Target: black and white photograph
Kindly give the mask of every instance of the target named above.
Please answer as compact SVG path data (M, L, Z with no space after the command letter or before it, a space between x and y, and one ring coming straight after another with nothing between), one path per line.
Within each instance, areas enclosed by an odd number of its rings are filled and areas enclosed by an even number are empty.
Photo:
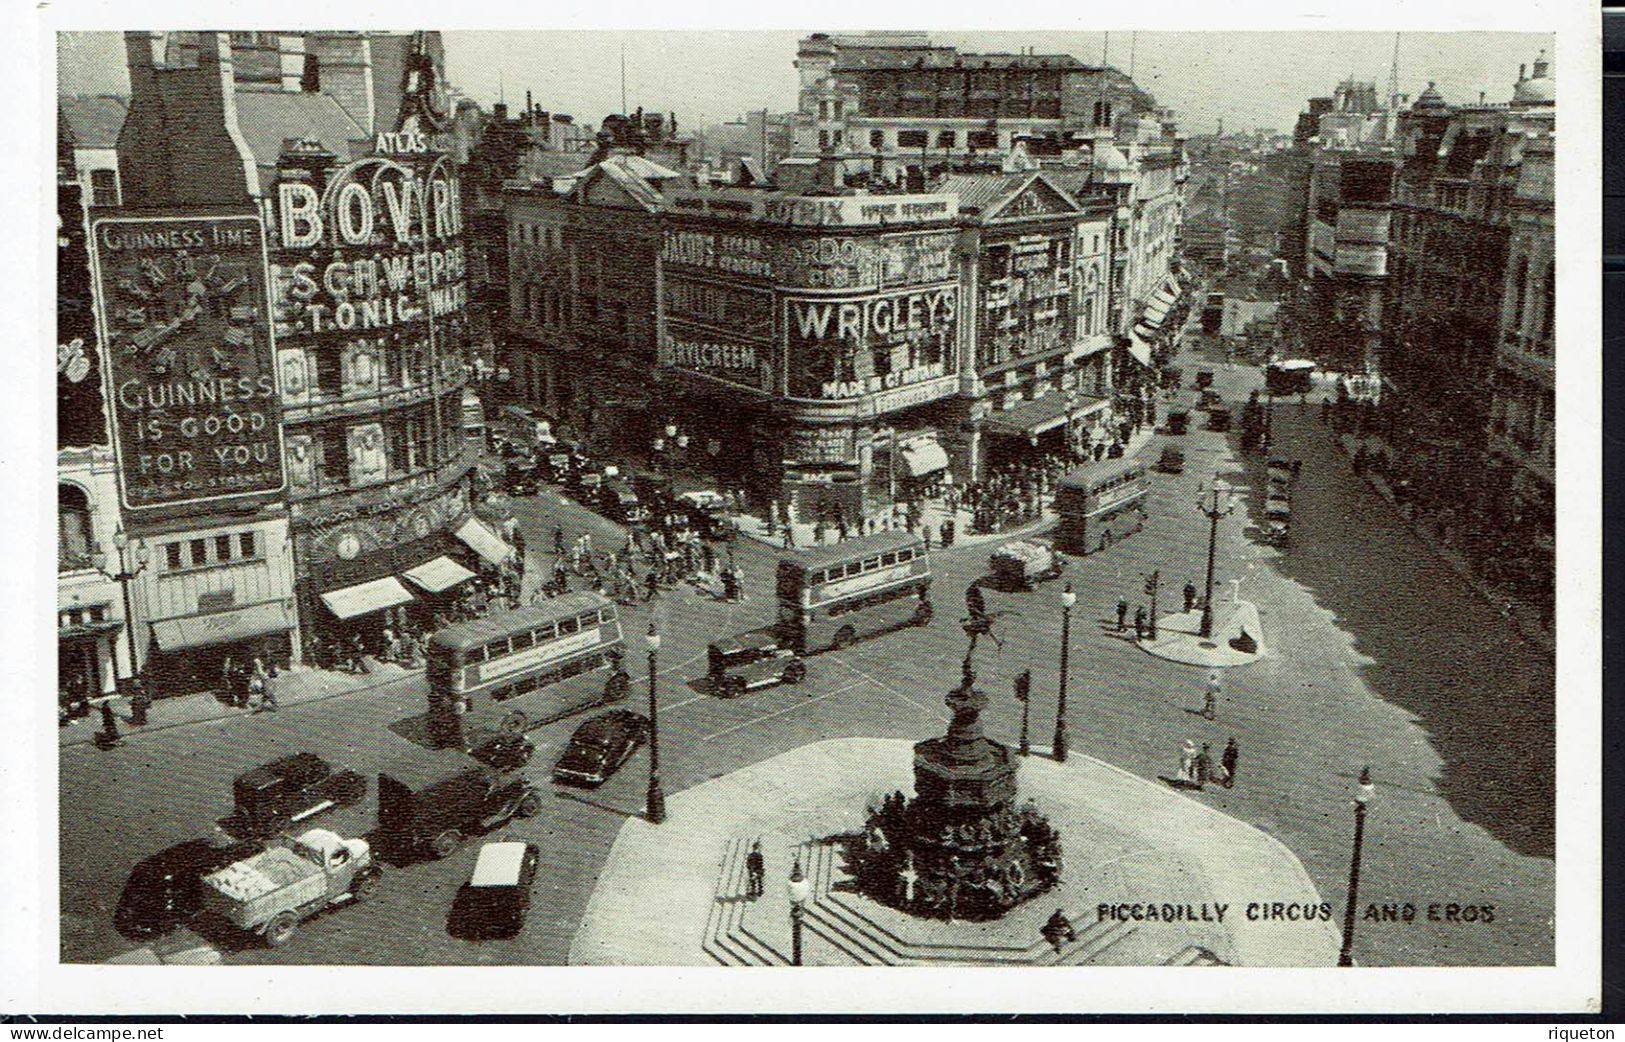
M1557 842L1561 806L1597 793L1560 782L1559 716L1595 755L1594 593L1594 531L1558 550L1565 454L1591 462L1594 447L1560 437L1559 379L1592 379L1596 325L1563 298L1596 280L1559 250L1559 172L1596 162L1575 136L1570 49L1554 7L1547 29L1410 25L1184 29L1145 10L1138 29L1071 11L1051 29L969 28L949 9L919 28L842 28L842 11L803 10L780 29L547 28L480 28L66 29L48 34L55 74L55 350L57 495L56 745L36 779L52 820L40 958L116 989L126 967L250 967L266 978L304 968L480 968L548 967L706 969L793 968L1073 968L1079 1006L1108 1002L1089 972L1163 966L1220 994L1238 969L1560 968L1560 878L1594 870L1595 818ZM1560 685L1559 648L1584 669Z

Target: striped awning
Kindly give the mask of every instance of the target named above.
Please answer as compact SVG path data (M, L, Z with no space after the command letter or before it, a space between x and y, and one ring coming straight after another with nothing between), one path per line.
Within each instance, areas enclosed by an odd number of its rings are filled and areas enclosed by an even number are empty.
M515 555L515 550L499 537L488 529L480 520L472 516L456 531L456 536L472 549L483 559L495 566L500 566Z
M157 620L152 625L153 636L160 650L169 652L226 643L289 631L294 627L292 617L282 602L276 601L247 606L203 615Z
M1141 327L1137 326L1130 336L1128 348L1130 355L1141 364L1148 367L1152 366L1152 350L1151 345L1147 343L1148 337L1141 334Z
M902 447L900 454L910 477L918 478L946 469L949 461L945 451L937 441L918 441Z
M325 606L339 619L346 620L414 601L414 597L398 579L391 575L375 580L322 594L321 599Z
M475 577L475 573L448 557L440 556L406 571L403 576L428 593L441 593Z

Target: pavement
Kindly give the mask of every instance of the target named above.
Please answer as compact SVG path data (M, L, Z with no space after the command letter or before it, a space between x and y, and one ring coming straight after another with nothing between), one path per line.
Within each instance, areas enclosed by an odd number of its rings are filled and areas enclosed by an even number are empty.
M1018 949L1034 946L1045 957L1037 929L1055 906L1065 907L1080 932L1097 920L1100 905L1114 906L1141 935L1132 963L1117 949L1111 964L1160 965L1194 945L1241 966L1331 966L1337 959L1339 936L1332 912L1297 859L1280 841L1159 781L1149 781L1088 756L1072 756L1065 764L1037 755L1021 760L1019 800L1034 802L1062 835L1065 886L1032 899L994 923L952 924L891 916L893 930L909 929L913 945ZM912 791L912 744L902 740L848 739L813 743L697 786L668 799L668 819L658 826L633 818L622 826L590 899L569 958L572 965L712 965L716 959L705 949L711 918L718 903L742 898L718 886L731 842L760 839L769 861L764 896L743 911L755 936L770 939L790 916L786 886L791 854L806 840L861 831L866 806L892 790ZM839 928L808 930L805 965L853 965L858 944L843 949ZM1205 910L1218 921L1150 922L1143 918L1146 905ZM1310 920L1267 917L1276 904L1312 909ZM970 958L948 958L942 964L965 964ZM815 890L813 903L830 897Z
M1159 620L1157 639L1143 638L1136 643L1147 653L1172 662L1207 668L1223 668L1250 665L1266 654L1264 631L1257 607L1250 601L1239 600L1214 604L1212 636L1201 636L1202 611L1198 610L1163 615ZM1234 643L1244 632L1255 642L1251 651L1238 648Z

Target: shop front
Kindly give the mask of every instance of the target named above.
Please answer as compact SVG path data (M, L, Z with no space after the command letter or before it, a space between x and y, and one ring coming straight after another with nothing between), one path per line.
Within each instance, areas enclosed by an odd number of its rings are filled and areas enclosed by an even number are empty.
M151 620L150 628L153 642L146 672L149 690L157 698L201 690L220 689L228 662L235 668L248 666L256 659L280 669L288 668L293 658L292 632L296 627L292 601L280 599L254 604L225 606L191 615Z
M111 602L78 605L59 610L59 668L58 677L60 710L71 716L88 714L90 700L116 691L115 642L121 638L124 623L115 616Z

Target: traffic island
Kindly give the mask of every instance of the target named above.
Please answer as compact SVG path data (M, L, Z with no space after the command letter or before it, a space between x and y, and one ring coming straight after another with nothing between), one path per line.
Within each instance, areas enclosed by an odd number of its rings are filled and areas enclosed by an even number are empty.
M1210 637L1201 636L1202 611L1198 610L1164 615L1157 621L1157 637L1146 636L1137 641L1138 646L1148 653L1169 661L1206 668L1232 667L1251 664L1266 654L1259 614L1253 602L1238 600L1215 605Z
M1296 857L1276 839L1201 802L1201 794L1181 792L1074 752L1064 764L1038 754L1020 760L1022 794L1056 829L1066 857L1059 884L992 921L973 922L917 917L862 895L848 871L850 850L864 832L867 809L913 787L915 746L909 741L855 738L814 743L671 795L663 825L632 818L623 825L588 904L568 958L571 965L790 965L794 954L790 873L799 859L806 880L801 916L804 965L1164 965L1331 966L1337 961L1338 939L1332 914ZM752 898L746 857L756 841L764 853L765 871L761 894ZM1073 928L1056 949L1042 932L1058 908Z

